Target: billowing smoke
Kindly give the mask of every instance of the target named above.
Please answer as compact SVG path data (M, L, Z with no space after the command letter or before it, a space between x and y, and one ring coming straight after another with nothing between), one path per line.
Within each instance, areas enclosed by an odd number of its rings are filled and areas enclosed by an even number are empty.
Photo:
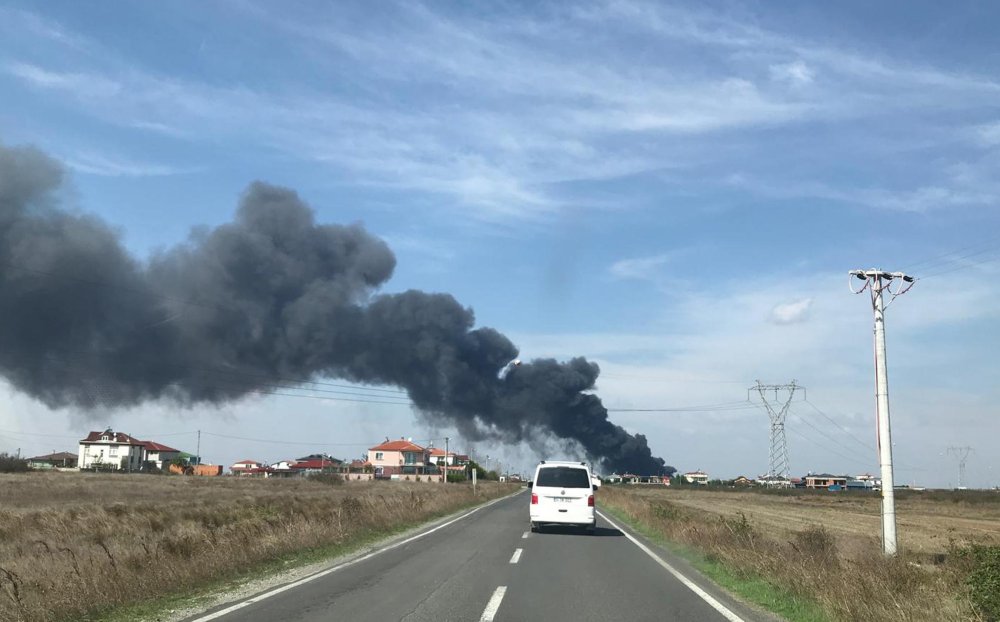
M518 354L515 345L492 328L475 328L473 312L448 295L412 291L387 295L376 292L392 275L396 259L387 245L358 226L317 225L312 211L292 190L253 182L242 197L233 222L194 233L187 242L139 262L124 249L116 232L98 218L61 209L58 200L63 175L61 167L35 148L0 148L0 372L17 388L50 406L121 407L164 398L184 404L223 403L273 387L286 379L337 378L402 387L421 411L433 421L452 424L471 439L497 438L514 443L547 434L576 441L608 469L646 474L673 470L651 454L645 438L611 423L598 397L590 394L600 370L580 357L565 363L544 359L524 363L502 377L497 373Z

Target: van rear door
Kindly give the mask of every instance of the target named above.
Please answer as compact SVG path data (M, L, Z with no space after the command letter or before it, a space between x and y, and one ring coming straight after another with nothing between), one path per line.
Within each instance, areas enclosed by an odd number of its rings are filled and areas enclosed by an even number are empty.
M533 496L537 494L537 502L533 505L531 515L533 521L539 523L592 524L594 520L594 510L589 501L594 492L587 467L563 466L539 466L532 490Z

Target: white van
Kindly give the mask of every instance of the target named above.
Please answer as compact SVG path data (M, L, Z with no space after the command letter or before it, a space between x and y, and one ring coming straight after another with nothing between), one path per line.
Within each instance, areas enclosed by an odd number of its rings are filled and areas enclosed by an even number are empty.
M541 531L543 525L563 525L585 527L591 535L596 531L595 490L600 481L593 477L589 467L583 462L542 461L536 468L531 484L531 497L529 514L532 531Z

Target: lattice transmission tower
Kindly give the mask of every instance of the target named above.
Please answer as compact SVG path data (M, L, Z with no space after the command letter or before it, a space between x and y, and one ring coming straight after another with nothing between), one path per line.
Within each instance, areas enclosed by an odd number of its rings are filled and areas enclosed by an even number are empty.
M757 391L761 401L768 413L770 421L770 443L768 479L789 479L790 468L788 454L788 447L785 435L785 419L791 403L796 391L805 389L792 380L789 384L777 385L765 385L758 380L756 385L748 390L748 399L751 392ZM774 401L768 399L768 392L774 392ZM787 391L783 404L779 397Z
M971 453L975 450L971 447L967 446L961 447L956 447L952 446L947 449L948 454L956 457L958 461L958 465L959 469L958 474L958 488L965 488L966 463L970 453Z

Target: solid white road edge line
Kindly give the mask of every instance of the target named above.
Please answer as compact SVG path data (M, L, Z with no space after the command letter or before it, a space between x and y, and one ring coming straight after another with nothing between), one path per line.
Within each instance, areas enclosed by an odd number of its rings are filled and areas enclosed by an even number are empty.
M499 586L495 591L486 606L480 619L480 622L492 622L498 610L506 591L506 586Z
M520 557L523 551L523 549L516 549L509 563L514 564L518 563Z
M665 561L649 548L616 524L598 510L599 515L614 528L619 530L622 534L692 591L727 619L731 622L745 622L745 621Z
M238 610L337 571L361 562L414 541L446 527L513 495L508 495L493 500L438 526L354 559L268 591L262 593L223 609L201 617L196 618L190 622L207 622L221 617Z

